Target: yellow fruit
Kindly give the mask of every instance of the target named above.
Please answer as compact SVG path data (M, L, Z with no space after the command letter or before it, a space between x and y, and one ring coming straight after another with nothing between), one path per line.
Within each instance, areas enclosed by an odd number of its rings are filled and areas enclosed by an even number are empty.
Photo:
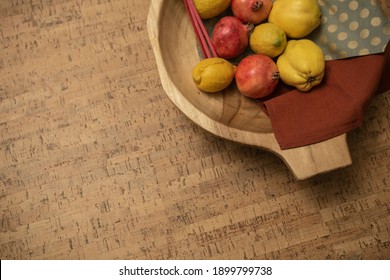
M287 41L286 35L282 29L276 25L271 23L264 23L256 26L254 30L250 36L250 40L249 44L253 52L258 53L264 54L272 58L276 57L282 53L286 47Z
M230 85L234 78L235 68L231 63L224 59L220 58L208 58L199 62L195 67L192 74L192 78L196 85L199 89L205 92L218 92L224 89Z
M295 87L299 90L305 92L310 90L314 86L320 84L324 76L325 64L323 52L313 41L306 39L299 40L289 40L283 53L277 60L277 67L279 71L280 77L284 83Z
M195 0L193 1L197 10L199 14L202 19L207 19L215 17L221 14L230 6L231 2L231 0Z
M309 34L320 25L321 19L321 12L317 0L276 0L274 3L268 19L268 21L277 25L282 28L288 37L293 38L303 38Z

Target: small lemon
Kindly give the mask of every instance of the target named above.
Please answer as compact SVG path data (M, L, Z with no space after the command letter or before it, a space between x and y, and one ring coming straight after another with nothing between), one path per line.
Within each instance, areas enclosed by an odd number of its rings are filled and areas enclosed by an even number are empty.
M199 89L205 92L218 92L224 89L230 85L234 78L235 68L231 63L224 59L220 58L207 58L197 63L193 71L192 76L194 82Z
M285 32L281 28L274 24L270 23L264 23L255 27L253 32L250 37L250 41L249 43L251 48L253 52L258 53L264 54L272 58L279 56L284 50L287 44L287 40Z
M200 17L203 19L209 19L217 16L221 14L230 6L231 2L231 0L195 0L193 1L198 12Z

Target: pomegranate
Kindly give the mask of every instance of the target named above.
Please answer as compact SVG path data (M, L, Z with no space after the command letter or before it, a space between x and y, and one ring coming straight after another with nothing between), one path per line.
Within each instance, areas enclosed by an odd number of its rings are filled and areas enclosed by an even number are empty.
M269 57L265 55L261 54L254 54L246 57L239 63L236 69L235 76L237 86L240 92L244 95L248 97L255 98L261 98L266 96L272 93L276 87L278 83L279 79L279 73L276 65L274 61Z
M256 25L267 19L269 15L273 5L273 0L232 0L231 4L231 8L233 13L235 17L239 18L243 23L252 23Z
M233 16L225 16L218 21L214 27L211 40L214 47L219 57L222 58L229 59L237 57L245 51L249 44L249 32L255 27L252 25L246 25L242 23L239 19Z

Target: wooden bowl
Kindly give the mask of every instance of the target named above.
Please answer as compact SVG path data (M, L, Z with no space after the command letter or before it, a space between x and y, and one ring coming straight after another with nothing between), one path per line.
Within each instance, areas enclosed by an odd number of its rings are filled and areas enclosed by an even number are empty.
M270 121L267 116L254 101L241 95L233 83L230 87L223 92L214 94L209 94L199 91L194 84L191 74L194 67L200 59L198 52L195 34L185 9L184 2L179 0L152 0L147 21L147 26L151 43L153 48L162 85L168 97L187 117L206 130L213 134L226 139L268 150L282 158L297 179L305 179L315 175L344 167L352 163L345 134L323 142L293 149L281 150L274 136Z

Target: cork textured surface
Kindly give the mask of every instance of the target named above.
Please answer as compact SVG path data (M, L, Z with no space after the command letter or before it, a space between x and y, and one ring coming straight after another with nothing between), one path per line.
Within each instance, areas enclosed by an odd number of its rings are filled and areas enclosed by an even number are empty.
M348 134L348 142L353 160L352 166L297 182L280 158L269 152L218 138L200 128L180 112L166 96L161 85L146 27L146 23L150 1L132 0L87 0L17 1L0 1L0 259L7 259L390 259L390 92L377 95L368 108L364 126Z

